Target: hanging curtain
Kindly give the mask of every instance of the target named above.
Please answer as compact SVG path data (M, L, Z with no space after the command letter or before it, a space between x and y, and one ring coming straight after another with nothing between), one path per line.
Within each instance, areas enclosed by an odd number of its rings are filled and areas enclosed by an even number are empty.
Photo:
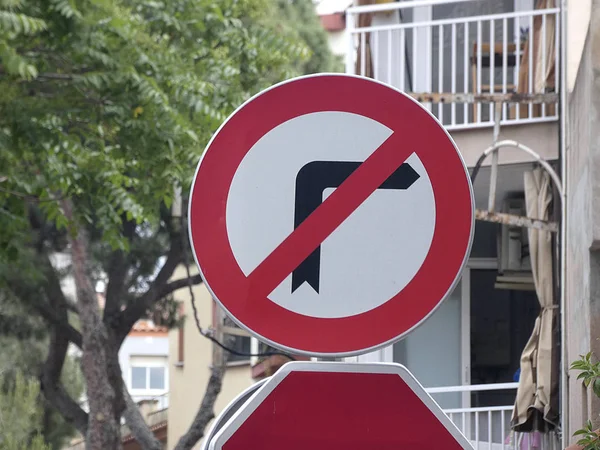
M371 32L362 32L357 34L358 40L357 55L355 67L355 74L361 75L372 78L373 76L373 65L370 42ZM369 27L372 23L373 13L362 13L358 15L357 28ZM378 0L358 0L356 4L359 6L377 4Z
M556 92L555 82L556 64L556 50L555 46L557 29L556 14L547 14L544 19L542 15L533 16L533 30L528 30L528 36L524 43L520 64L517 86L517 93L529 93L529 77L531 77L533 93ZM535 9L555 8L557 0L538 0ZM520 119L529 117L528 105L523 103L520 107ZM532 117L541 117L541 104L532 105ZM553 115L557 111L554 104L546 105L546 115ZM529 68L530 42L532 38L532 67ZM545 36L542 31L545 27Z
M514 430L522 432L537 431L545 432L554 429L558 423L558 391L559 387L558 370L557 327L558 307L554 299L552 236L550 231L528 228L529 248L536 294L541 308L531 336L522 353L520 365L521 370L515 405L511 424ZM549 174L541 168L525 173L525 200L528 218L548 220L550 207L552 200L551 180Z

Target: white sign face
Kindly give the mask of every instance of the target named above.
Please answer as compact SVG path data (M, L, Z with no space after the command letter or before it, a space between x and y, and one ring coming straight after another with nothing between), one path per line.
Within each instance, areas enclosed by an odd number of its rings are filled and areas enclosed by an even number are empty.
M233 254L243 273L247 276L296 229L298 209L307 208L308 214L334 191L344 170L349 171L364 161L391 136L392 130L377 121L361 115L345 112L328 111L305 114L287 121L274 128L251 147L236 171L227 197L226 218L227 233ZM436 212L434 193L427 171L416 153L412 153L402 166L415 171L405 185L382 186L372 194L321 244L319 253L305 269L293 287L293 272L268 295L268 299L288 310L302 315L320 318L342 318L367 312L383 304L403 289L413 278L425 260L431 245L435 228ZM311 182L303 184L303 177Z

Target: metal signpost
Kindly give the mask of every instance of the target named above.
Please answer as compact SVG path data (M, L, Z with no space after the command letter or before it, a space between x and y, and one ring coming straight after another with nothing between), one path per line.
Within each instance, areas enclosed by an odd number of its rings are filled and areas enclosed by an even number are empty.
M409 97L387 85L362 77L334 74L318 74L286 81L259 93L236 110L213 136L198 166L192 187L189 206L189 228L194 256L207 288L232 319L259 339L287 352L320 357L342 357L361 354L396 342L428 318L455 287L469 254L474 228L474 202L468 171L451 137L429 111ZM468 448L467 441L401 365L306 362L287 364L235 413L210 442L211 449L234 449L248 432L261 443L257 448L268 449L275 424L304 427L301 434L286 428L284 448L354 448L341 433L350 426L352 439L364 447L382 437L371 431L387 424L406 440L389 440L390 445L410 444L420 429L423 436L418 447L426 446L424 439L446 437L451 448ZM313 419L326 410L343 419L330 421L332 435L323 434L323 425ZM332 387L334 378L347 387L343 394ZM382 411L365 419L365 407ZM289 380L302 378L305 382L293 385ZM418 428L411 417L424 421ZM249 428L243 425L247 421L256 424ZM381 381L394 379L390 386Z

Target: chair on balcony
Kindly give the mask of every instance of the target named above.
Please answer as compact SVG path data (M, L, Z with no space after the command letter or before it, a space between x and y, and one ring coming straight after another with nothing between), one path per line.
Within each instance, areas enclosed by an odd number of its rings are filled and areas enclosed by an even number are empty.
M477 42L473 44L473 50L471 59L472 81L472 93L492 93L491 84L492 76L491 72L492 66L491 62L493 57L494 64L493 67L502 69L504 64L504 47L503 43L495 43L492 55L492 45L488 42L481 43L481 73L478 73L478 55L479 47ZM517 43L507 43L506 48L506 65L507 75L513 71L517 64ZM493 92L498 93L504 92L504 88L501 77L498 79L495 75L494 79ZM507 83L506 88L506 93L511 93L516 92L517 88L516 83ZM478 103L473 103L473 117L477 118L477 109L482 104ZM478 90L480 80L480 76L482 82L484 78L488 80L488 84L481 84L481 91ZM524 45L520 44L519 55L523 54ZM484 71L487 71L487 77L484 77ZM514 107L511 107L511 112L514 112Z
M537 15L532 20L532 29L526 29L524 38L519 44L518 50L516 43L507 43L506 48L502 42L495 42L493 52L490 43L474 43L471 60L473 93L491 93L491 84L482 84L479 92L478 85L483 79L492 80L491 73L491 61L494 60L494 68L503 68L506 63L507 79L513 79L511 83L506 85L506 92L529 93L547 93L556 92L556 63L557 59L556 48L556 15L552 14ZM556 104L548 104L544 106L540 104L514 104L509 106L507 114L509 119L517 119L517 106L519 118L535 118L556 116ZM538 0L535 5L538 10L555 6L555 0ZM496 79L502 81L502 76L494 78L493 92L503 92L503 85L496 83ZM478 105L476 102L473 106L473 115L477 118ZM516 67L518 62L519 72L513 77L509 76ZM481 70L478 71L479 54L481 58Z

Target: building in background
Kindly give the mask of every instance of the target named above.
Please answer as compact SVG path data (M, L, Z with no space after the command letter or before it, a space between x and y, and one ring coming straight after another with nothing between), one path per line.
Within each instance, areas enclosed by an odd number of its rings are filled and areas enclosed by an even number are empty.
M330 49L335 56L345 56L348 51L348 33L346 27L346 9L352 5L352 0L315 0L317 14L325 31L327 32L329 45Z
M130 332L123 342L119 352L119 361L125 385L145 420L158 440L166 446L167 441L169 394L169 353L168 330L163 327L158 327L150 320L140 320L134 324ZM122 419L121 433L123 450L141 450L142 448L134 438ZM74 450L85 450L85 444L81 436L76 436L65 449ZM81 406L87 411L87 399L84 395L80 401Z
M169 353L168 330L164 327L158 327L150 320L140 320L135 324L123 343L119 351L119 360L124 382L136 404L143 401L155 403L155 409L166 409L169 405Z
M568 365L582 355L592 351L596 359L600 358L600 217L598 213L600 209L600 108L600 4L587 0L568 0L568 14L566 76L565 147L567 212L566 255L566 307L564 313L565 337L565 413L566 433L572 443L576 440L571 435L590 419L595 429L600 428L600 401L591 389L584 388L575 371L568 372Z
M459 283L446 301L414 332L395 345L352 360L398 362L406 365L477 448L500 448L504 445L552 447L558 445L559 393L558 310L561 297L559 227L561 216L560 141L559 76L561 64L560 9L552 0L442 0L435 2L399 2L359 0L358 5L347 9L346 23L350 52L346 54L346 72L370 77L395 87L421 102L445 127L455 141L473 177L477 217L472 253ZM502 142L497 161L483 153L497 142ZM535 229L518 218L545 220L543 230ZM529 363L537 351L545 356L543 363ZM541 401L542 414L529 408Z
M600 108L597 51L600 46L600 6L584 0L459 0L393 2L360 0L353 7L349 2L324 0L315 5L335 53L345 57L347 73L369 76L394 86L422 102L450 132L475 179L474 185L477 219L473 249L459 284L440 308L406 339L389 347L349 360L405 363L477 448L554 449L574 441L571 435L589 419L597 426L600 403L567 369L571 361L591 350L600 356L600 310L597 306L600 293L599 239L597 161ZM189 292L176 292L187 319L182 329L169 332L169 449L187 429L200 404L210 374L213 346L195 327ZM230 362L216 407L216 413L253 382L276 371L285 359L274 357L265 359L235 358ZM202 327L226 326L235 338L235 348L258 351L259 343L228 323L224 323L207 289L197 285L193 291ZM484 151L500 141L511 141L501 147L495 168L493 157L482 159ZM564 8L568 8L569 28L564 28Z
M181 289L175 292L175 298L182 303L180 312L185 318L182 326L169 332L169 405L168 449L174 448L179 438L187 431L201 404L211 372L214 347L211 341L201 335L196 326L189 289ZM223 381L222 390L217 399L215 410L216 415L240 393L254 382L250 357L241 357L231 355ZM217 315L217 307L206 287L201 284L193 287L194 302L197 310L197 316L203 329L215 328ZM234 337L232 346L242 352L250 352L252 345L250 337L240 329L241 334ZM173 274L175 280L186 276L185 268L181 267ZM200 442L193 448L200 448ZM191 268L196 273L196 268Z

